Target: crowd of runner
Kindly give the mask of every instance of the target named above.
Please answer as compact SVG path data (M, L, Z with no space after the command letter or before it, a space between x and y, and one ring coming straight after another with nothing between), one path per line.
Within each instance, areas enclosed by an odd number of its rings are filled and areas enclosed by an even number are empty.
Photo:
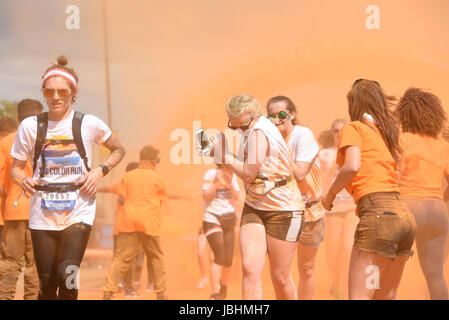
M347 93L349 120L337 119L316 140L312 131L300 123L301 115L291 98L284 96L275 96L267 101L265 111L255 97L245 94L234 96L226 103L227 127L240 133L242 148L236 156L229 150L225 135L220 133L208 141L211 150L206 156L213 157L216 166L204 174L202 185L204 208L198 239L198 260L201 273L200 288L210 284L212 300L225 300L237 233L241 257L242 299L263 299L262 273L267 255L273 288L277 299L313 299L316 279L315 263L318 250L326 235L326 255L332 275L331 292L335 299L395 299L406 261L414 254L411 247L414 243L431 299L448 299L448 287L443 275L449 226L446 202L449 198L449 144L446 140L447 117L439 98L430 92L415 88L409 88L398 101L388 95L376 80L357 79ZM119 139L100 118L71 109L78 94L78 76L62 55L43 73L41 86L48 113L38 100L24 99L17 106L18 120L4 117L0 119L0 186L1 190L0 239L0 299L15 299L17 281L24 268L24 299L77 299L79 287L75 280L87 246L95 216L97 191L117 194L113 257L104 282L103 298L109 300L123 287L126 297L138 297L137 287L145 260L148 278L146 290L154 292L158 300L168 299L164 255L161 244L161 204L168 199L192 199L189 195L174 195L167 192L163 178L155 171L160 161L159 150L152 145L142 147L139 162L128 163L124 176L115 185L99 187L99 181L124 158L125 151ZM93 144L103 145L112 152L98 167L91 167ZM378 283L367 285L368 270L374 267L378 273ZM294 284L291 269L296 253L299 282ZM242 210L238 205L241 185L246 193ZM211 260L210 277L206 274L207 260ZM206 252L206 246L210 247L210 259Z

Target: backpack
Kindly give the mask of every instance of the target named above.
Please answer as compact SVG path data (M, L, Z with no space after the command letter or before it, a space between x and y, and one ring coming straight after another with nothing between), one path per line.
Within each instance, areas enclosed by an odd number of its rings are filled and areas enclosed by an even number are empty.
M75 111L72 122L72 131L73 139L65 140L58 140L60 139L53 140L52 139L50 143L46 144L45 143L48 125L48 112L45 112L37 116L37 132L33 160L32 158L33 166L33 174L35 171L37 166L37 162L42 152L48 145L59 144L68 144L75 143L78 153L83 160L87 171L91 170L88 165L88 161L81 134L81 126L84 115L84 113L79 112ZM40 177L43 178L45 170L46 163L44 154L42 156L42 169L40 173Z

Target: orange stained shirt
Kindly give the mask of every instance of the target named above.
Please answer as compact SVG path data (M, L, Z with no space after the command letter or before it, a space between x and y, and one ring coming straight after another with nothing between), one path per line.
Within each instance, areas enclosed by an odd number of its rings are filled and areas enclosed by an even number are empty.
M443 199L443 182L444 176L449 175L449 145L443 138L436 138L409 133L402 133L400 137L400 142L404 152L398 168L401 173L400 186L400 192L402 197L411 198L432 198Z
M360 148L361 152L361 164L360 169L350 184L346 188L353 198L356 204L359 199L365 195L377 192L399 192L399 183L396 171L396 163L376 126L372 124L369 125L359 121L355 121L345 124L340 133L340 139L337 156L337 164L342 167L345 160L345 148L351 146L356 146Z
M136 231L132 223L125 218L124 213L124 206L120 203L119 199L117 202L117 206L115 220L113 235L118 235L119 232L134 232ZM125 191L123 188L123 184L120 182L110 188L110 192L117 195L125 195Z
M159 236L161 227L161 202L167 199L165 187L163 180L152 168L145 168L141 166L137 169L127 172L121 181L122 187L125 191L124 215L125 219L131 223L137 232L142 232L148 235Z
M10 153L17 132L12 132L3 138L0 142L0 169L2 188L6 194L4 201L4 220L29 220L30 200L23 195L19 199L17 207L13 205L21 192L21 187L16 184L12 181L10 173L13 161L13 158ZM25 168L25 175L30 178L33 174L30 161L27 161Z

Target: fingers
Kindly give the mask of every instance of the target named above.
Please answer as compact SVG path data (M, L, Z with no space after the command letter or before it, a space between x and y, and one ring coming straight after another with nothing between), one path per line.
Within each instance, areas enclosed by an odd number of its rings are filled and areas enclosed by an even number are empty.
M35 194L36 192L35 188L33 187L37 185L37 182L34 180L30 178L27 178L23 180L22 185L22 189L26 197L29 198L29 197L30 196ZM29 194L29 196L27 195Z
M84 184L80 190L80 192L89 196L92 196L96 194L97 186L94 180L88 179Z

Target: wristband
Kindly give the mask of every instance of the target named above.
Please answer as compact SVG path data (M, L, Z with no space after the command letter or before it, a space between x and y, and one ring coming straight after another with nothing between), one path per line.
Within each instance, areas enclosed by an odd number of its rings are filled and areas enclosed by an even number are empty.
M102 164L99 165L99 166L102 170L103 176L105 176L109 173L109 169L106 165Z

